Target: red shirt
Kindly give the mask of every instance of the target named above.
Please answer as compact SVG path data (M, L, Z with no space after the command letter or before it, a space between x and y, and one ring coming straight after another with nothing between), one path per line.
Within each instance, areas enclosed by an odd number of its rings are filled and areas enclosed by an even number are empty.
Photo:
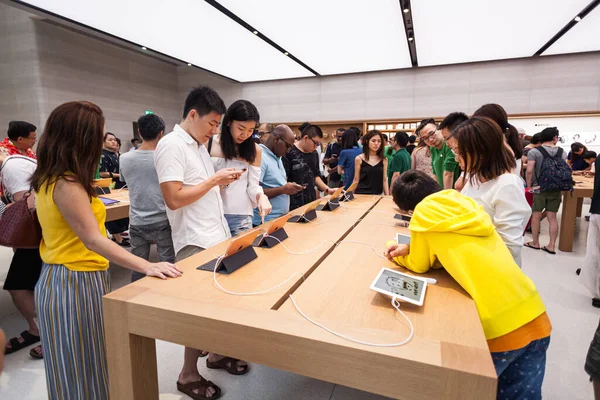
M24 155L33 159L36 159L36 155L34 151L31 149L27 149L26 154L23 154L12 142L8 137L4 141L0 142L0 152L4 153L8 155Z

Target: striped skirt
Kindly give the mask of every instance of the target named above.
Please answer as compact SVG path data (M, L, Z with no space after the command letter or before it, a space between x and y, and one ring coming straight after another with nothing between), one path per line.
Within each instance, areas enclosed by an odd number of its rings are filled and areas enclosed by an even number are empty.
M105 346L102 306L102 296L109 291L109 271L78 272L70 270L63 265L50 265L44 263L40 277L35 289L35 304L39 321L39 327L43 351L49 399L80 400L84 399L99 400L108 399L108 377Z

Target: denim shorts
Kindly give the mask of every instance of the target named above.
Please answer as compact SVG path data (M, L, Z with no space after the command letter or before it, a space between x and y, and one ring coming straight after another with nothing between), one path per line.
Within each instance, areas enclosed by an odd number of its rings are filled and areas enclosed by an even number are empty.
M233 237L252 228L252 216L250 215L226 214L224 215L229 227L232 238Z

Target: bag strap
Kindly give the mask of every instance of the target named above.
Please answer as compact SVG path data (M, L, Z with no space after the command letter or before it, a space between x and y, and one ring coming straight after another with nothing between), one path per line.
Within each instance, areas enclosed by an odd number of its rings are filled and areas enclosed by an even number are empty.
M536 149L542 154L543 158L551 158L550 154L548 153L546 149L543 148L543 146L540 146Z

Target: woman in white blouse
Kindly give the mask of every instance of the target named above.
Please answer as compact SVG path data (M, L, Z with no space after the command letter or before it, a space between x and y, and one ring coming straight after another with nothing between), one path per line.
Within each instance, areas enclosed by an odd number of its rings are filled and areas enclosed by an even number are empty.
M523 245L523 233L531 214L531 209L526 200L522 180L519 176L513 173L516 163L515 157L509 148L505 146L503 133L498 125L491 119L484 117L474 117L458 126L454 134L457 144L454 150L461 167L465 171L467 178L466 183L461 193L473 199L484 207L485 211L489 214L497 231L510 251L517 264L521 267L521 252Z
M221 195L224 207L224 215L228 223L232 237L252 228L252 221L253 209L257 207L262 218L271 212L272 207L262 188L259 184L261 159L261 148L253 141L252 134L259 124L260 117L257 109L251 102L244 100L238 100L228 108L222 122L221 133L212 138L209 143L208 148L215 171L227 168L231 168L244 171L240 179L227 186L221 187Z

